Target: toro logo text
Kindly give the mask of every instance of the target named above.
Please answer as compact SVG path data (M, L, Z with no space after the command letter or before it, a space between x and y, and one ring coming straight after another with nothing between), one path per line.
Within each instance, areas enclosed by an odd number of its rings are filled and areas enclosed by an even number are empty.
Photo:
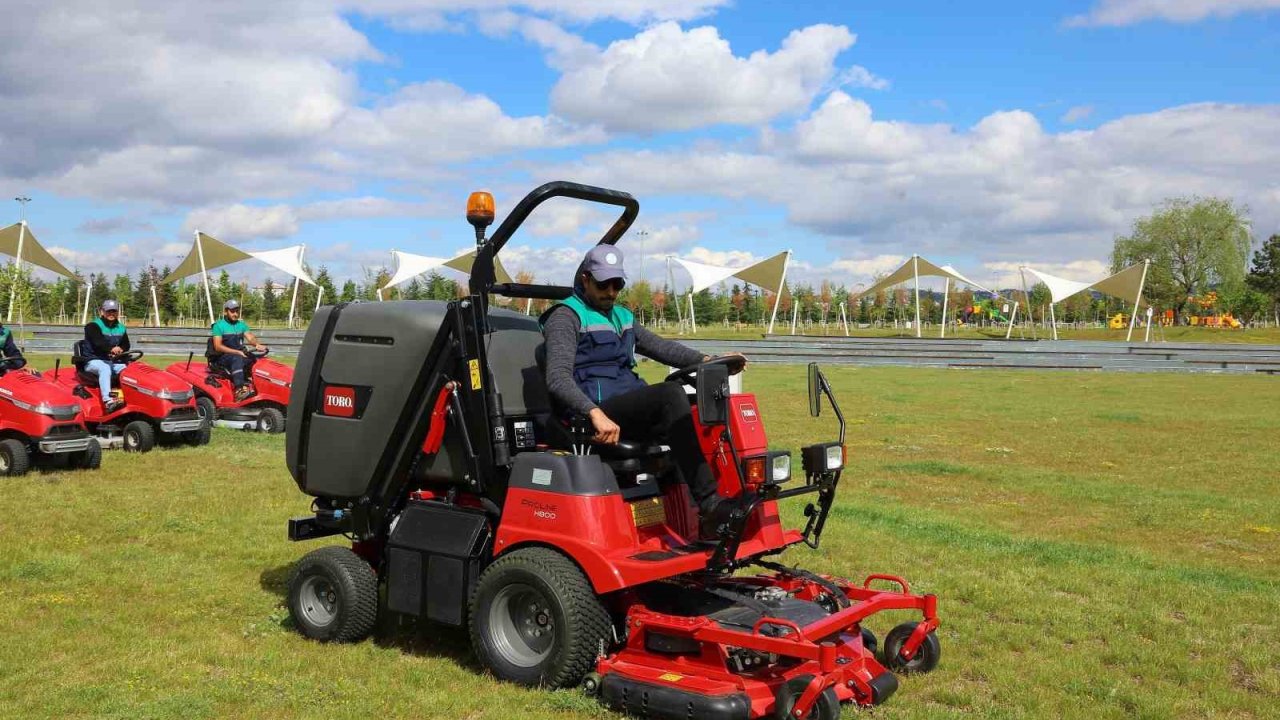
M351 387L329 386L324 389L322 414L330 416L345 417L354 417L356 410L355 389Z

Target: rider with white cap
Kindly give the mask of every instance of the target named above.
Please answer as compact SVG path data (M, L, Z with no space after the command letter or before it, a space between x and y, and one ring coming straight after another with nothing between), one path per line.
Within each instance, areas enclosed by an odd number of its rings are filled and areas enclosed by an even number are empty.
M125 401L111 397L111 382L113 375L117 376L128 366L124 363L116 362L117 358L130 349L130 343L124 323L119 320L119 303L115 300L110 299L103 301L99 309L99 317L85 325L85 338L91 349L91 358L83 369L90 374L97 375L101 399L106 412L111 413L123 406Z

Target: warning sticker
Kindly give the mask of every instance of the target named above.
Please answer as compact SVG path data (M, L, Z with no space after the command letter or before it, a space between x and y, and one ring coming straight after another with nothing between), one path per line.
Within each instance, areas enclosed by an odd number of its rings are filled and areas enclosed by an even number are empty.
M470 381L472 391L481 389L481 378L478 358L469 360Z
M683 679L683 675L675 673L665 673L657 679L668 682L678 682Z
M533 470L531 482L537 485L550 486L552 481L552 471L548 469L539 469L541 468Z

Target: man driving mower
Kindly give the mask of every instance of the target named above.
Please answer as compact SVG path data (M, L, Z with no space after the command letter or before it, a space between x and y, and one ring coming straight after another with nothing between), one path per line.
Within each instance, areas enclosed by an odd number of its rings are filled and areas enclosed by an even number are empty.
M116 300L108 299L103 301L99 309L99 317L85 325L85 338L92 353L84 368L85 373L97 376L101 399L105 412L109 414L114 412L124 405L124 401L111 397L111 383L113 376L118 376L128 365L115 360L130 349L130 343L124 323L119 320L119 304Z
M16 343L10 330L0 323L0 360L0 376L10 370L16 370L25 367L26 361Z
M717 494L717 482L699 446L688 397L682 385L668 381L650 386L635 373L636 352L673 367L685 367L704 362L711 358L680 343L662 338L635 322L630 310L615 303L626 282L622 251L615 246L601 244L589 250L576 272L572 295L549 309L539 318L545 340L545 368L547 391L568 420L574 416L586 417L594 430L593 442L614 445L620 440L667 443L699 512L701 536L714 539L716 528L735 504ZM731 372L741 372L747 359L738 354L741 361Z
M246 351L248 346L258 351L266 351L267 347L259 342L246 323L241 319L239 302L231 298L224 303L224 316L211 326L211 349L209 357L210 361L226 368L230 375L235 389L235 400L239 402L253 396L256 392L248 378L248 372L252 366L254 358Z

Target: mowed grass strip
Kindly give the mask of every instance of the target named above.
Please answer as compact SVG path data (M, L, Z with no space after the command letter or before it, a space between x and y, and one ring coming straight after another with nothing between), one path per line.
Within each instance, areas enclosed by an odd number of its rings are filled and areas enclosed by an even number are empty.
M1280 384L1267 377L971 372L893 368L830 368L829 374L849 421L850 466L820 551L791 550L787 562L853 577L876 571L898 574L941 600L943 660L935 674L903 680L901 691L875 715L886 718L963 717L1273 717L1280 704L1280 631L1280 451L1276 445ZM309 506L283 467L283 438L219 430L210 447L161 450L142 456L108 453L99 472L46 472L0 481L0 707L6 717L210 718L415 717L468 718L579 718L611 716L575 692L527 690L495 682L474 664L464 632L385 618L375 640L348 647L306 642L292 630L282 599L292 562L318 543L295 545L285 540L285 521ZM748 390L758 393L773 446L783 448L834 437L833 417L807 417L803 367L752 367L745 378ZM880 636L909 615L890 614L868 623ZM800 503L785 509L796 520Z

